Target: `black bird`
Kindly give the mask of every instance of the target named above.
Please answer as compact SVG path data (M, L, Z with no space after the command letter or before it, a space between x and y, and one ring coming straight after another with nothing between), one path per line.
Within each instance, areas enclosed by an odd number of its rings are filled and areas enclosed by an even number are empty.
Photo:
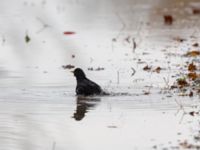
M76 76L77 83L76 90L76 94L79 95L89 96L90 95L105 95L105 93L98 84L88 79L82 69L78 68L77 68L73 71L75 78Z

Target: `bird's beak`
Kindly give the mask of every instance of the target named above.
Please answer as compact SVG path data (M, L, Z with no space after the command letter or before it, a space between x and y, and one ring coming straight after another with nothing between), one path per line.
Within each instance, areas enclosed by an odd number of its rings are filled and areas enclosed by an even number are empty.
M74 71L69 71L72 73L74 73Z

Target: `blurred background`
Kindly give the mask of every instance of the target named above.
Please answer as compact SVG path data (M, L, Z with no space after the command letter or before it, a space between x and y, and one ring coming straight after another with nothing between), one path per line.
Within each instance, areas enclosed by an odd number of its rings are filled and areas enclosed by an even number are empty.
M171 38L182 37L199 36L199 16L200 3L196 0L115 0L104 0L100 1L90 0L40 0L30 1L20 0L16 1L10 0L2 0L0 3L0 36L1 40L0 49L0 81L1 85L31 85L36 84L67 85L71 83L73 79L68 70L64 70L62 66L70 65L83 68L84 70L93 69L102 69L104 73L95 73L98 77L102 79L101 83L106 84L111 81L117 83L117 72L120 72L126 79L128 83L133 79L129 80L131 71L131 67L139 69L135 62L139 59L143 59L149 62L160 58L161 63L165 65L164 59L159 52L167 47L169 51L180 46L175 42ZM164 19L165 15L172 16L171 24L166 23ZM143 56L144 53L150 53L150 56ZM128 76L122 74L128 71ZM95 76L91 70L89 74ZM114 76L109 76L106 74L114 74ZM182 50L187 48L182 46Z

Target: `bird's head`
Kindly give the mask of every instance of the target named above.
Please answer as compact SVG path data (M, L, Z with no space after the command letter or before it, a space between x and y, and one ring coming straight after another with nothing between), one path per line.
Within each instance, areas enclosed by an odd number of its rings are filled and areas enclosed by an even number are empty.
M75 77L76 77L77 80L81 79L85 79L86 77L86 76L82 69L78 68L76 68L73 72Z

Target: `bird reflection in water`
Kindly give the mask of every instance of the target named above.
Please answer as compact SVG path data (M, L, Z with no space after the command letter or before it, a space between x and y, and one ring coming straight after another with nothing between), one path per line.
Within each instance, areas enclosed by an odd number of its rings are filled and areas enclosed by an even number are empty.
M76 109L74 114L73 117L76 121L80 121L84 118L86 113L94 107L100 102L100 98L95 97L91 97L77 96L76 103Z

